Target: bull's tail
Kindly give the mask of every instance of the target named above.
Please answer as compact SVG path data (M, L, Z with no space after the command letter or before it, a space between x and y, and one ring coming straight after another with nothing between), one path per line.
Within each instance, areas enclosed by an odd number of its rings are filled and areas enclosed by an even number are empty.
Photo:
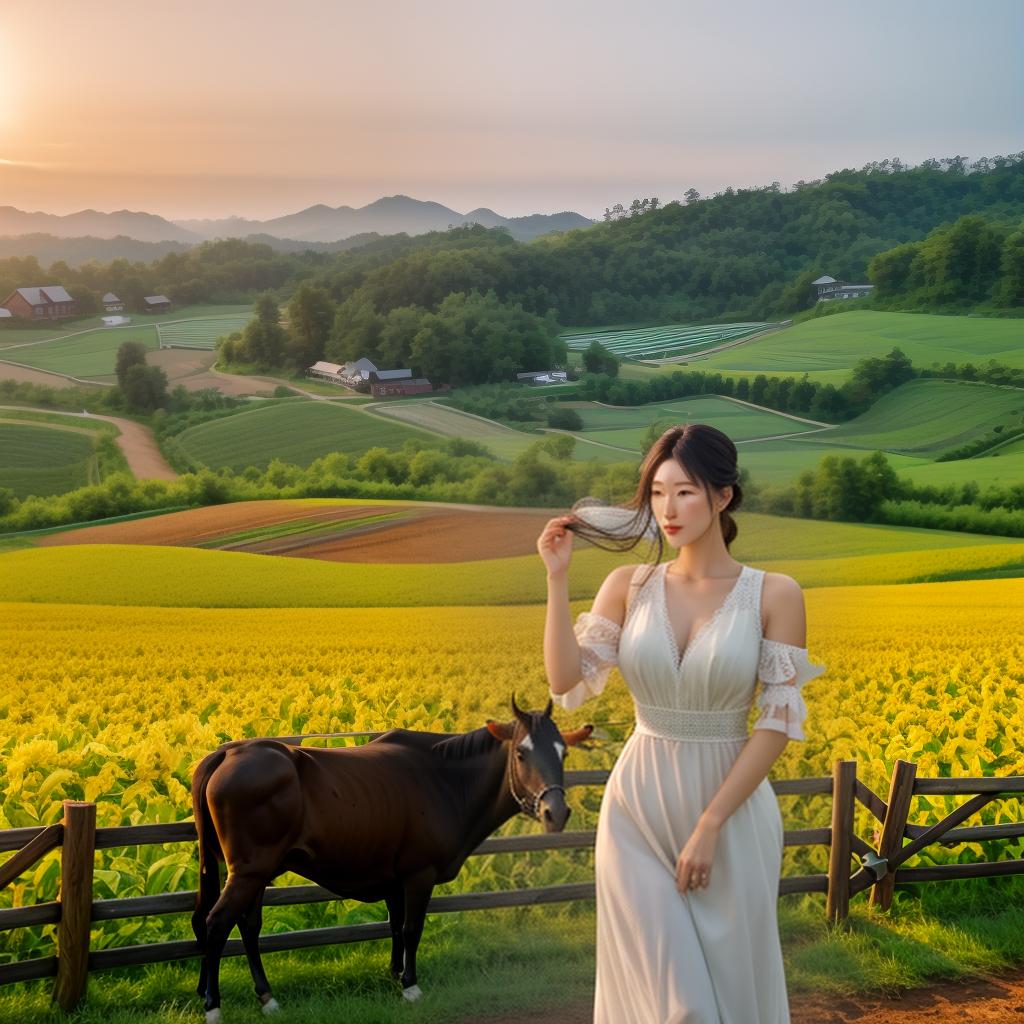
M205 953L207 933L206 920L221 893L219 866L224 857L207 802L206 792L210 777L226 757L225 750L217 750L204 758L194 772L192 782L192 803L198 842L199 868L199 882L196 905L192 920L192 927L201 951ZM199 995L205 994L206 985L206 971L204 959L199 986Z

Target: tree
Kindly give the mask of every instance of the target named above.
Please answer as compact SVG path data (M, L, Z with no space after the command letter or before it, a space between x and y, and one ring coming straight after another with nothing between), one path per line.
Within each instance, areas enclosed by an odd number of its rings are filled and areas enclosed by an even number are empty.
M619 362L612 352L595 339L582 354L582 358L586 371L590 373L605 374L611 377L617 377L619 368Z
M141 413L150 413L165 405L168 399L167 389L168 381L165 372L159 367L134 364L126 371L123 383L119 385L126 405L129 410Z
M256 317L247 324L243 332L240 348L242 357L254 363L257 367L264 370L279 367L284 363L287 340L287 334L280 324L280 311L276 300L271 293L262 293L255 303Z
M696 189L691 187L683 194L687 205L693 205L697 203L701 200L701 195Z
M286 349L290 360L297 368L304 369L323 357L335 316L335 309L328 293L321 288L304 283L296 292L288 306L288 336Z
M124 389L128 373L133 367L146 365L146 347L142 342L134 341L126 341L119 346L116 357L115 372L119 386Z

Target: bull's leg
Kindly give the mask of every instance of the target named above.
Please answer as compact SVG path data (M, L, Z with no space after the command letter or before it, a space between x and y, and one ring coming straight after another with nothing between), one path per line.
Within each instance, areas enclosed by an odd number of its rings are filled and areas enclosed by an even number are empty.
M403 887L399 884L385 899L389 915L389 920L392 936L392 948L390 966L391 975L397 979L402 973L404 965L404 954L403 929L405 917L405 903Z
M261 1003L264 1014L270 1014L279 1009L279 1005L272 995L270 986L263 967L259 947L259 937L263 921L262 907L263 891L261 891L239 921L239 929L255 988L255 992Z
M221 1024L219 973L220 962L226 942L231 930L241 919L248 908L255 899L260 898L268 879L241 877L229 871L226 885L206 920L207 936L205 963L207 980L204 1007L206 1014L206 1024Z
M423 930L426 910L436 879L436 875L433 869L427 869L404 879L405 915L403 927L404 953L404 969L401 977L404 998L410 1001L416 1000L423 994L416 982L416 953Z

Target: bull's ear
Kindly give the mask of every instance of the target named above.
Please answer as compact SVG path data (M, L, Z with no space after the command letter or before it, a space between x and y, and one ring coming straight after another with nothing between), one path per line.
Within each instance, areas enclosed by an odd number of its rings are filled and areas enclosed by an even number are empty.
M590 737L595 728L593 724L588 724L570 732L563 732L562 736L567 746L572 746L580 744Z
M490 734L500 741L512 740L514 734L514 723L501 723L489 718L485 724Z

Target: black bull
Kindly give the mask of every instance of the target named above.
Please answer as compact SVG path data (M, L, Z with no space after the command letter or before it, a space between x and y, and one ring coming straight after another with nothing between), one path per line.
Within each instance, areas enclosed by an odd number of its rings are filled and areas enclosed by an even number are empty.
M392 934L391 973L401 981L406 999L417 999L415 956L433 886L455 879L468 855L503 823L522 810L542 823L547 831L561 831L570 812L565 802L563 761L569 747L589 737L592 725L563 735L551 719L552 701L543 712L521 711L512 699L515 720L509 723L488 722L485 727L463 734L440 734L394 729L361 746L333 749L300 747L269 738L229 742L204 758L193 775L192 794L200 857L200 885L192 926L204 957L198 986L210 1024L220 1020L219 965L230 930L238 925L258 996L266 1013L277 1008L258 953L263 895L268 883L283 872L295 872L347 899L386 902ZM218 861L226 863L228 877L221 892Z

